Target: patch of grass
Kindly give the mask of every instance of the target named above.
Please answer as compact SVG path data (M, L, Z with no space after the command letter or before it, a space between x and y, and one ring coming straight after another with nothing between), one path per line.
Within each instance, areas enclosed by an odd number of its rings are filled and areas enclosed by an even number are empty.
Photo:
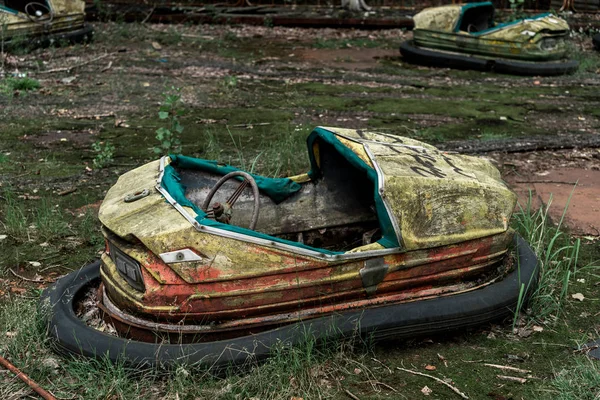
M0 213L3 217L0 221L0 223L7 234L19 240L25 240L28 235L28 220L26 216L26 212L21 202L17 201L15 194L11 189L7 188L2 192L2 198L3 206Z
M598 70L600 70L600 55L596 52L587 52L577 51L572 54L573 58L579 61L579 66L577 74L590 73L597 73Z
M559 370L554 373L554 377L551 383L552 389L552 398L556 400L595 400L600 398L600 368L598 362L584 356L575 358L575 365L565 366L561 366Z
M124 399L143 398L172 398L275 399L288 400L292 398L331 398L343 391L349 381L354 381L353 376L360 372L360 379L376 379L366 362L370 353L369 343L359 340L350 340L319 344L310 332L305 332L305 338L298 346L292 347L281 344L273 349L271 356L265 363L259 365L250 357L243 368L232 368L224 372L224 376L217 377L200 368L192 366L181 366L170 369L139 369L111 363L103 357L99 360L69 357L60 357L51 352L45 330L44 305L39 315L37 308L37 292L31 292L32 299L16 298L12 301L0 303L0 346L3 356L59 398L74 397L81 399L114 398ZM3 373L0 377L0 398L8 398L25 386L20 381Z
M58 204L52 206L47 199L42 198L40 203L34 206L32 222L35 228L35 235L45 241L50 241L57 238L69 235L71 232L70 225L68 224L61 208Z
M78 216L79 218L75 224L75 228L78 235L86 242L90 245L97 249L101 247L104 243L104 239L101 233L100 228L100 222L95 211L92 209L87 209L83 216Z
M36 293L29 293L29 298L33 295L34 299L20 299L16 298L12 301L0 303L0 346L3 356L56 396L59 398L72 397L75 392L77 398L89 399L104 398L147 398L149 387L153 382L152 374L126 367L120 364L114 365L106 360L76 359L68 357L60 358L51 352L47 342L45 319L38 314ZM1 374L0 379L0 398L10 398L25 387L23 383L9 374ZM56 378L68 375L69 379Z
M70 228L61 209L58 205L51 205L47 199L43 198L36 202L32 200L30 209L26 209L23 202L18 201L14 192L10 189L5 189L2 194L3 205L1 215L3 215L2 226L5 231L9 235L20 242L24 242L39 239L47 241L70 234Z
M209 128L204 131L204 147L200 155L203 158L220 161L247 171L270 177L289 176L308 171L308 158L306 154L306 137L310 133L311 127L300 125L291 125L274 128L259 141L255 143L254 135L249 135L255 129L250 123L244 131L238 130L234 131L228 127L224 128L225 132L218 132L213 128Z
M538 257L539 265L539 283L531 298L530 309L530 315L537 320L547 322L553 322L562 310L568 291L571 276L575 273L580 249L580 240L569 237L561 228L568 206L568 202L560 220L555 227L550 220L548 212L552 202L551 197L547 205L534 210L531 193L527 204L513 216L516 227L519 232L530 245Z
M38 80L26 77L15 78L13 77L8 77L0 81L0 92L8 96L12 96L15 91L31 91L39 89L41 86Z

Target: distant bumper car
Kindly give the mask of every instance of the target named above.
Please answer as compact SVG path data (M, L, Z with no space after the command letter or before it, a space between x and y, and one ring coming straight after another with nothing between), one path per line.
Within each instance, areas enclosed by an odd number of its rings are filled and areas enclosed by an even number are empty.
M100 261L64 277L42 295L50 317L49 333L59 348L67 352L143 364L198 363L217 368L266 357L275 344L298 344L309 335L319 340L368 334L376 339L441 333L503 318L513 313L523 288L532 291L537 281L537 259L527 244L507 226L517 199L501 180L498 171L489 161L469 156L443 153L431 146L414 140L380 133L336 128L317 128L307 137L311 172L288 178L266 178L211 161L181 156L166 157L123 174L107 194L99 212L107 247ZM108 335L86 325L75 310L86 290L95 290L105 320L113 324L119 336Z
M41 0L37 1L19 0L0 0L0 38L7 49L23 47L42 47L54 44L60 44L64 42L73 43L85 42L91 39L93 35L93 28L85 23L84 1L78 0Z
M566 59L568 47L567 40L569 32L569 27L566 21L547 13L515 21L499 24L494 24L494 6L489 2L450 5L426 9L414 16L414 39L403 43L400 48L403 58L408 62L429 66L490 71L520 75L560 75L575 72L578 66L578 61Z

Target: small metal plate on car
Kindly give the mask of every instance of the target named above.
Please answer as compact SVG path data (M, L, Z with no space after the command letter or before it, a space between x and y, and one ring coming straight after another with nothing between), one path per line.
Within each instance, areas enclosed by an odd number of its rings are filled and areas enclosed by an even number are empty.
M144 189L144 190L129 194L124 198L124 202L129 203L129 202L133 202L149 195L150 193L149 189Z
M384 257L375 258L369 259L364 262L364 267L360 271L362 282L368 295L371 295L375 293L377 289L377 285L384 279L388 271L388 267L385 263Z
M162 260L167 264L183 262L197 261L201 261L204 259L200 255L189 249L184 249L163 253L159 255Z

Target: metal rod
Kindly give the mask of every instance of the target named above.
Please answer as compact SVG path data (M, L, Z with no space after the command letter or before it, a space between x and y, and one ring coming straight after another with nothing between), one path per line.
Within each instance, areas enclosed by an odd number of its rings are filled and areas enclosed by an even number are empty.
M58 400L54 396L42 388L34 381L12 364L4 358L0 356L0 364L12 372L17 375L17 377L27 384L32 389L44 399L47 400Z

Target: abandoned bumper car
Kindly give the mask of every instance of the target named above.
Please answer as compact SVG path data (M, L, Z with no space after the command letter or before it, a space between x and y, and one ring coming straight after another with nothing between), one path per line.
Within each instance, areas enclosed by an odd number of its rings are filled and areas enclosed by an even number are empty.
M25 46L29 48L54 44L60 44L64 42L74 43L85 42L91 39L93 35L93 28L85 23L85 2L81 0L0 0L0 38L7 49Z
M271 178L255 175L216 162L176 155L152 162L122 175L107 194L99 212L107 247L100 261L65 276L43 294L43 304L48 308L50 335L62 351L141 364L199 363L217 367L246 362L247 357L265 358L276 343L297 344L310 335L317 339L369 334L376 339L440 333L503 318L514 311L520 292L534 288L537 278L537 259L526 243L507 226L517 198L501 180L498 170L487 160L463 155L444 153L425 143L391 135L350 129L316 128L307 138L311 172L288 178ZM77 312L77 303L90 291L97 294L97 305L119 335L110 335L86 325Z
M490 71L520 75L558 75L572 73L578 68L578 62L574 60L566 60L568 45L566 41L569 34L569 27L566 21L549 13L536 15L529 18L498 24L494 23L494 8L491 2L483 2L427 8L414 16L413 40L405 41L400 48L404 61L429 66Z

